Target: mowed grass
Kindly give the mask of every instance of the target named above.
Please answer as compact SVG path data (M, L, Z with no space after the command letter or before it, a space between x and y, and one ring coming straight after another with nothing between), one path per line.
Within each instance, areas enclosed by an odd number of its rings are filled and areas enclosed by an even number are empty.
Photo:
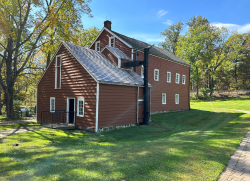
M8 119L6 115L0 115L0 122L3 121L8 121L19 120L23 120L27 118L24 117L19 117L9 118Z
M239 145L250 127L250 114L248 114L228 109L248 110L250 97L245 98L215 101L199 101L191 102L191 106L192 110L153 115L150 126L141 126L122 129L101 133L90 133L79 130L68 131L47 129L37 130L10 136L0 140L0 180L115 180L183 180L187 181L206 180L217 180L222 172L231 156Z

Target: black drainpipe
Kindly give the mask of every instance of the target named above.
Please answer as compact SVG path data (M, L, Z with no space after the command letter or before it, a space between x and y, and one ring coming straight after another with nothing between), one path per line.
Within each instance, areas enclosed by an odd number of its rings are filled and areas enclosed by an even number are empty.
M149 48L145 48L144 51L144 90L143 88L144 96L144 115L143 124L145 125L149 125L149 113L148 104L149 106L148 101L148 70L149 54Z

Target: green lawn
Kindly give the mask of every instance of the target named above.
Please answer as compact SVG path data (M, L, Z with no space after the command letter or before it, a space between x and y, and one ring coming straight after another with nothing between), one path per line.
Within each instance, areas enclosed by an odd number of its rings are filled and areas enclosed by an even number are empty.
M0 180L115 180L183 180L187 181L206 180L217 180L220 174L226 166L229 159L239 145L242 139L250 128L250 114L248 114L228 109L248 110L250 98L245 96L245 98L225 100L207 101L195 101L191 102L191 106L192 110L163 114L153 115L150 126L145 126L133 127L101 133L90 133L79 130L57 130L47 129L37 130L10 136L4 139L0 139Z

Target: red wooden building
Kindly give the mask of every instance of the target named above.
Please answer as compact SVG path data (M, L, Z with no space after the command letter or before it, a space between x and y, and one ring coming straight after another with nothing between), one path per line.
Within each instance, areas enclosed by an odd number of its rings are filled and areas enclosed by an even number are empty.
M64 110L67 112L65 120L66 123L74 123L79 129L94 128L89 130L97 132L105 128L119 126L130 126L143 121L143 69L140 65L136 70L129 68L124 68L124 62L135 61L135 51L138 50L139 54L136 60L143 60L143 48L150 45L117 33L111 30L111 21L104 21L105 25L89 49L72 44L63 42L52 59L48 67L37 86L37 120L41 122L41 111L47 111L51 114L55 113L59 110ZM150 99L151 104L149 106L151 112L160 111L183 110L189 109L189 79L190 65L166 50L154 46L150 49L149 56L149 67ZM74 114L69 113L74 111Z

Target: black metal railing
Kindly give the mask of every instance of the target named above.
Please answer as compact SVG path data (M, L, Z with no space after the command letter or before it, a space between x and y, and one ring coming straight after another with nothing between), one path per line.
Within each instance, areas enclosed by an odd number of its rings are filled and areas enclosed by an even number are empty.
M43 125L51 125L51 128L55 128L62 127L69 124L75 126L75 124L76 112L74 111L56 110L54 111L41 111L41 119L40 124Z

